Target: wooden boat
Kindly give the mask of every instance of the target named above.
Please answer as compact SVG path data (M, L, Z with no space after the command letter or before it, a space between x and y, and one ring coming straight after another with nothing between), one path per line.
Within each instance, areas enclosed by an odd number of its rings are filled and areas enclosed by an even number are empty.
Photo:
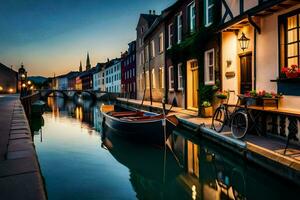
M45 109L45 102L41 100L39 100L35 101L35 102L31 104L31 114L34 116L40 116L44 113Z
M101 107L101 111L103 115L103 119L102 123L113 129L118 130L119 135L125 136L131 139L153 144L158 145L163 145L167 139L174 128L178 125L178 119L174 116L169 116L165 118L164 115L155 113L137 110L115 111L114 106L109 105L105 105Z

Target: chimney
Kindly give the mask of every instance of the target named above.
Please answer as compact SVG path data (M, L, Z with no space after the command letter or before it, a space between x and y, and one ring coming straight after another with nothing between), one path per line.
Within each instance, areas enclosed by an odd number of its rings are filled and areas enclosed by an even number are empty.
M154 9L153 11L153 15L155 15L156 11Z
M107 60L108 63L110 61L108 57Z
M151 15L152 14L152 10L149 10L149 14Z

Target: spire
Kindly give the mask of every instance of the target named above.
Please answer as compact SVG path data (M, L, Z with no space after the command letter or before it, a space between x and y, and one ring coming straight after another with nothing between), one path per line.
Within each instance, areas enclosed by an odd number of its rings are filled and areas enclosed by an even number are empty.
M82 62L80 60L79 72L82 72Z
M86 65L86 70L89 70L91 67L89 55L89 52L87 52L87 56Z

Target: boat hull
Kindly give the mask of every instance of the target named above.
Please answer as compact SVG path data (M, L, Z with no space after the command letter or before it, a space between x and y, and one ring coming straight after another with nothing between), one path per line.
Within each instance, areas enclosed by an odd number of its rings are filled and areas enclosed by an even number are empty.
M159 120L150 121L136 122L128 122L120 120L105 113L103 113L103 123L107 126L117 131L116 133L127 138L145 143L149 143L157 145L164 145L164 144L166 140L169 136L173 128L172 129L172 124L168 123L166 123L166 134L164 134L164 132L163 119Z

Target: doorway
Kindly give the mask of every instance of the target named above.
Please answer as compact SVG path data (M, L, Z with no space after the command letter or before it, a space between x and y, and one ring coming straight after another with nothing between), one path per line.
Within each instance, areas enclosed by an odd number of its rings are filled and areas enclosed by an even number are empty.
M188 104L187 105L188 109L190 109L197 110L198 106L198 88L199 90L198 81L198 65L197 60L190 60L192 61L188 61L187 76L187 90L188 94L187 99Z
M250 92L252 89L252 53L240 56L240 92L241 94L245 94L246 92Z

